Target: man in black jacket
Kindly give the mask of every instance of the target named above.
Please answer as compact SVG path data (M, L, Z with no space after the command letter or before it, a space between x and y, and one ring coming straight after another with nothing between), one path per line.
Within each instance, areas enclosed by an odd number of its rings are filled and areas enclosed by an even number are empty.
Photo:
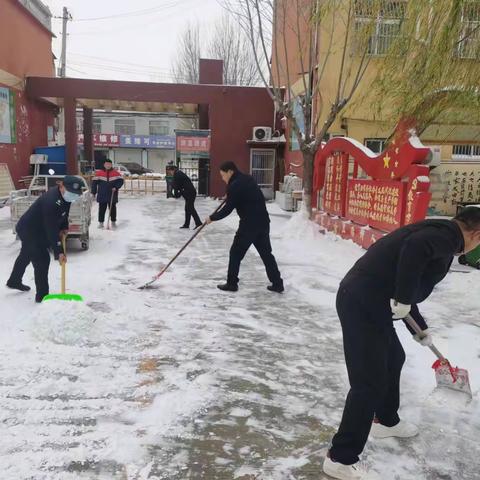
M224 207L207 219L207 223L223 219L236 209L240 219L240 223L230 250L230 254L227 279L227 283L218 285L219 289L226 291L238 291L238 276L241 262L252 243L257 250L265 266L267 275L272 285L268 286L268 290L280 293L284 292L284 285L275 258L272 253L269 233L270 229L270 221L263 194L254 179L249 175L239 172L234 162L224 162L220 167L220 173L223 180L227 185L227 198Z
M39 303L49 293L48 274L50 261L49 248L53 251L54 257L61 265L67 260L62 245L61 236L68 234L68 217L71 203L81 196L83 183L81 178L74 176L65 176L62 182L56 187L52 188L37 199L29 209L22 215L16 226L16 231L22 243L20 253L16 260L6 287L22 291L29 291L30 287L22 283L23 276L26 268L30 262L33 264L36 289L35 301Z
M370 433L375 438L398 437L411 437L418 434L418 427L399 418L398 412L400 401L399 381L405 354L394 328L393 320L403 320L410 313L426 334L422 339L407 325L415 340L424 346L433 345L428 328L417 307L417 303L424 301L432 292L434 286L446 276L455 255L472 250L480 244L480 208L472 207L465 209L452 220L428 220L401 228L389 234L374 244L347 274L340 284L336 303L343 333L345 359L351 388L348 394L341 423L324 464L324 472L335 478L342 480L380 478L373 472L366 472L356 464Z
M194 205L197 193L195 188L190 178L182 171L175 166L167 166L167 175L173 176L172 188L175 198L180 198L182 195L185 200L185 223L179 228L184 228L188 229L190 226L190 222L192 215L195 222L195 229L201 226L202 222L196 210Z

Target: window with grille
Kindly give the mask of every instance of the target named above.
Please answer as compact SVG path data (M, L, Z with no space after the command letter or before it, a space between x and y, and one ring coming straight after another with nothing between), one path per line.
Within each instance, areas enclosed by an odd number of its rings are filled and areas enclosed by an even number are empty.
M472 161L470 160L479 161L480 159L480 145L453 145L452 160L463 160Z
M269 149L251 149L251 174L264 193L265 197L269 199L273 198L275 157L275 150Z
M92 133L95 134L101 134L101 118L95 117L93 118L92 127Z
M384 150L386 142L386 138L368 138L370 139L365 139L364 143L366 147L370 149L372 152L376 153L380 153Z
M114 123L115 127L115 134L120 135L135 135L135 120L133 119L125 119L121 118L123 119L115 119Z
M462 8L461 26L459 44L458 42L457 53L458 57L470 59L480 59L480 0L464 0Z
M406 10L406 2L386 0L380 2L372 0L355 0L355 31L359 36L371 30L372 32L368 40L367 54L372 55L383 55L387 53L396 38L399 36L402 20L405 16Z
M162 120L152 120L150 121L149 122L149 134L152 135L168 135L170 134L169 123L168 121Z

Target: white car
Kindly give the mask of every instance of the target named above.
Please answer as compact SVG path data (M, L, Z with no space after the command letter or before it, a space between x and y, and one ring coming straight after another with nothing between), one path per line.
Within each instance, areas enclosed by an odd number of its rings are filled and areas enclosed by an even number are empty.
M119 164L115 166L115 169L123 176L131 176L131 172L123 165L121 164Z

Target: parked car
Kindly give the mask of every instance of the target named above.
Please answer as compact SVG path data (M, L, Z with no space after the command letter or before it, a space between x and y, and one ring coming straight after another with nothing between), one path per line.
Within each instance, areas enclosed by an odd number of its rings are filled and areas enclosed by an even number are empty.
M122 162L117 165L122 166L123 166L128 170L130 174L143 175L149 173L153 173L153 170L146 168L139 164L134 162Z
M123 176L131 176L131 172L122 164L119 164L115 166L115 169Z

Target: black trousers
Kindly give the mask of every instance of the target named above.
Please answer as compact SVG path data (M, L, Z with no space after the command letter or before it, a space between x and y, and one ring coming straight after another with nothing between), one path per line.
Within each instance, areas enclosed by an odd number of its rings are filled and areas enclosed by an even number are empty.
M98 218L99 223L104 223L107 207L110 208L110 204L108 203L99 203L99 207ZM112 222L116 222L117 218L117 211L116 204L115 202L111 204L110 214L110 218Z
M282 279L274 255L273 257L269 233L269 225L265 229L249 230L240 228L236 233L230 252L227 281L228 284L237 285L239 281L238 276L241 262L251 245L253 244L260 256L264 264L268 278L272 284L277 285L282 284Z
M337 297L337 310L343 331L344 351L350 385L340 426L332 441L330 452L331 457L338 462L349 465L357 462L368 438L373 420L376 416L382 425L395 426L400 420L398 414L400 395L399 385L401 372L405 359L405 353L395 331L390 315L386 312L387 318L374 318L365 306L361 303L344 287L340 287Z
M31 239L27 240L22 240L21 250L14 264L9 280L13 284L17 284L22 283L23 276L28 265L32 263L34 270L34 275L37 295L42 297L49 294L48 274L50 261L50 255L47 246L38 244L35 240Z
M185 201L185 220L184 225L188 227L190 226L190 222L192 215L196 226L201 225L202 222L196 210L194 205L196 197L196 194L190 196L184 197Z

